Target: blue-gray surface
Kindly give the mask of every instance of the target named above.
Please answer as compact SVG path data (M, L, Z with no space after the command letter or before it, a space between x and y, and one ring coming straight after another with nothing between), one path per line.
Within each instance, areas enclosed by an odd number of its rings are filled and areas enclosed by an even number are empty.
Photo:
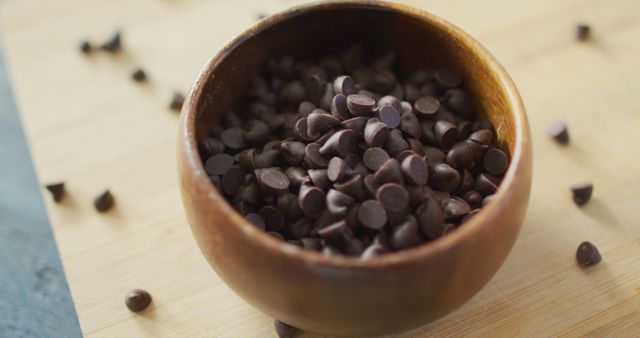
M81 337L81 332L50 225L40 193L33 166L10 86L0 45L0 337Z

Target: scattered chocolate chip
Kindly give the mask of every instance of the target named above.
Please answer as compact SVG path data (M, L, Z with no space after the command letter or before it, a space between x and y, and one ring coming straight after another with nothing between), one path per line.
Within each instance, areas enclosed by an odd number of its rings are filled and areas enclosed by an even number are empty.
M557 121L552 124L548 127L547 132L548 136L552 138L559 143L564 145L568 144L570 140L568 131L566 123L563 121Z
M79 44L81 52L85 54L89 54L92 50L93 48L89 41L85 40L84 40Z
M376 198L385 209L391 212L400 212L404 210L408 207L409 203L409 196L407 191L402 185L394 183L386 183L379 187L376 194Z
M338 182L342 181L346 177L348 170L347 164L342 158L338 157L334 157L328 164L327 173L328 178L333 182Z
M321 211L325 208L325 195L323 191L319 188L314 186L307 185L303 183L299 190L299 204L300 208L305 215L309 217L315 217L319 215Z
M449 122L443 120L439 120L434 127L434 131L437 142L444 148L448 148L452 146L458 139L458 133L457 126Z
M583 23L579 23L576 27L576 37L578 41L585 41L589 39L590 38L591 28L588 24Z
M574 184L571 188L573 199L576 205L581 206L585 205L591 198L593 190L593 184L589 183Z
M184 103L185 99L184 95L179 92L174 92L174 93L170 102L169 107L172 110L176 111L180 111L181 110Z
M389 128L395 128L399 126L401 121L400 113L397 109L392 106L383 106L378 112L378 116L379 120L383 123Z
M152 301L152 297L147 291L140 289L133 289L126 294L125 299L125 303L128 309L133 312L139 312L144 310L150 305Z
M601 255L595 245L587 241L580 243L576 252L576 259L579 265L585 267L592 266L598 264L601 260Z
M390 244L393 249L397 250L401 250L410 248L416 246L419 242L418 224L416 219L412 216L408 216L404 222L393 228L391 233L390 240Z
M364 139L368 146L373 147L379 147L384 145L388 138L390 134L390 130L385 124L381 122L376 118L372 118L368 120L364 130Z
M59 202L64 198L65 192L65 186L64 182L53 182L55 183L50 183L45 185L45 188L51 193L52 197L55 202Z
M275 320L274 322L274 326L277 334L279 338L291 338L295 337L299 332L300 334L300 330L294 327L279 321Z
M139 82L143 82L147 80L147 76L143 69L139 68L136 68L132 71L131 76L131 77L134 81Z
M121 32L119 31L115 31L109 39L99 47L105 51L113 53L118 52L121 48Z
M428 177L428 167L424 159L417 155L409 155L402 161L401 166L402 171L405 177L411 183L417 185L422 185L426 184Z
M430 176L429 181L433 187L438 190L445 191L450 193L456 191L460 185L461 179L459 172L455 169L445 163L438 163L433 165L430 171Z
M381 148L377 147L372 147L366 149L363 154L362 160L364 165L369 169L373 171L377 171L389 158L389 156L386 151Z
M402 170L400 165L396 159L391 158L384 162L382 166L376 171L375 176L376 181L380 184L387 183L396 183L400 184L404 183Z
M115 202L115 200L113 196L108 189L104 189L97 194L94 199L94 206L97 211L101 212L105 212L112 208Z
M331 214L339 217L347 214L348 208L354 204L354 199L350 196L344 193L334 189L330 189L326 196L326 202L327 208Z

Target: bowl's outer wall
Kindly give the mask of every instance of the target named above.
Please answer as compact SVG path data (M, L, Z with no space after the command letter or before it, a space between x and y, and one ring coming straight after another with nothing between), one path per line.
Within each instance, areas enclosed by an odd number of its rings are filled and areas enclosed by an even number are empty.
M178 150L180 180L185 210L200 249L220 277L242 298L268 315L308 331L337 335L368 336L403 331L423 325L453 311L480 290L496 272L510 251L522 224L529 197L531 176L531 145L527 123L519 96L508 77L492 56L465 34L434 16L398 5L359 3L326 3L282 13L247 32L225 48L203 69L203 73L194 86L183 111ZM300 254L294 246L280 244L247 224L210 185L199 159L193 135L199 140L205 137L223 113L233 107L265 58L275 55L293 54L299 57L310 57L338 51L360 41L373 53L389 47L397 51L399 68L403 72L420 68L446 65L461 70L465 77L465 84L475 95L478 107L496 125L499 141L512 155L512 164L493 204L486 208L471 222L447 237L423 247L401 253L404 257L381 264L330 264L308 253Z

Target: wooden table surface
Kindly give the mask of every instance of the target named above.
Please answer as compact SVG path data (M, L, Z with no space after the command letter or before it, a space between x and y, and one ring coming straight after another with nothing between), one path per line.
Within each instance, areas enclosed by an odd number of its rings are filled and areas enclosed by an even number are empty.
M166 108L174 89L186 91L204 63L228 40L254 23L258 12L271 13L295 4L299 1L109 0L24 0L3 2L1 24L9 69L40 181L65 180L68 185L68 198L58 206L45 199L84 335L94 337L212 337L274 337L270 319L241 301L218 279L200 254L188 228L179 197L175 161L177 116ZM436 1L412 1L406 2L445 17L478 38L504 63L521 91L528 110L534 138L535 164L532 198L523 231L504 266L480 293L452 314L403 337L456 335L543 336L605 335L626 336L640 335L640 160L637 156L640 142L640 2L636 0ZM116 26L123 29L124 52L114 57L100 53L86 58L76 48L81 38L105 39ZM134 287L146 288L154 295L153 307L141 314L132 314L122 305L125 292ZM600 265L583 271L574 260L576 246L585 239L597 244L604 258ZM546 126L557 118L568 121L573 143L568 147L559 147L545 137ZM587 179L595 183L594 199L584 208L577 208L571 201L568 185ZM96 214L91 203L94 192L108 186L117 198L117 208L105 214ZM594 40L582 44L574 41L574 25L581 20L593 24ZM128 80L130 70L139 64L149 72L150 84L140 85Z

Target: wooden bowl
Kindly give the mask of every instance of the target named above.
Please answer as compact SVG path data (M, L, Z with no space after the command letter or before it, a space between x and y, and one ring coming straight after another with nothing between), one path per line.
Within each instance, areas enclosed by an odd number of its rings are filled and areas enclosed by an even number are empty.
M271 17L259 23L230 42L205 66L192 88L182 111L178 148L180 182L185 210L200 249L218 275L244 300L269 316L311 332L336 335L365 336L388 334L416 328L444 316L460 306L484 286L503 263L518 235L526 210L530 191L532 168L531 140L524 108L513 82L492 55L475 40L455 26L431 14L409 7L392 3L351 1L318 3L295 8ZM396 50L400 71L447 65L460 70L465 78L465 86L474 94L478 107L494 124L500 144L511 155L511 163L493 202L458 230L440 239L410 250L389 254L370 261L347 258L326 259L319 253L303 250L275 239L252 226L230 206L210 182L199 156L197 142L205 138L221 116L238 102L248 83L268 57L289 54L299 57L311 57L347 47L358 41L367 46L389 47Z

